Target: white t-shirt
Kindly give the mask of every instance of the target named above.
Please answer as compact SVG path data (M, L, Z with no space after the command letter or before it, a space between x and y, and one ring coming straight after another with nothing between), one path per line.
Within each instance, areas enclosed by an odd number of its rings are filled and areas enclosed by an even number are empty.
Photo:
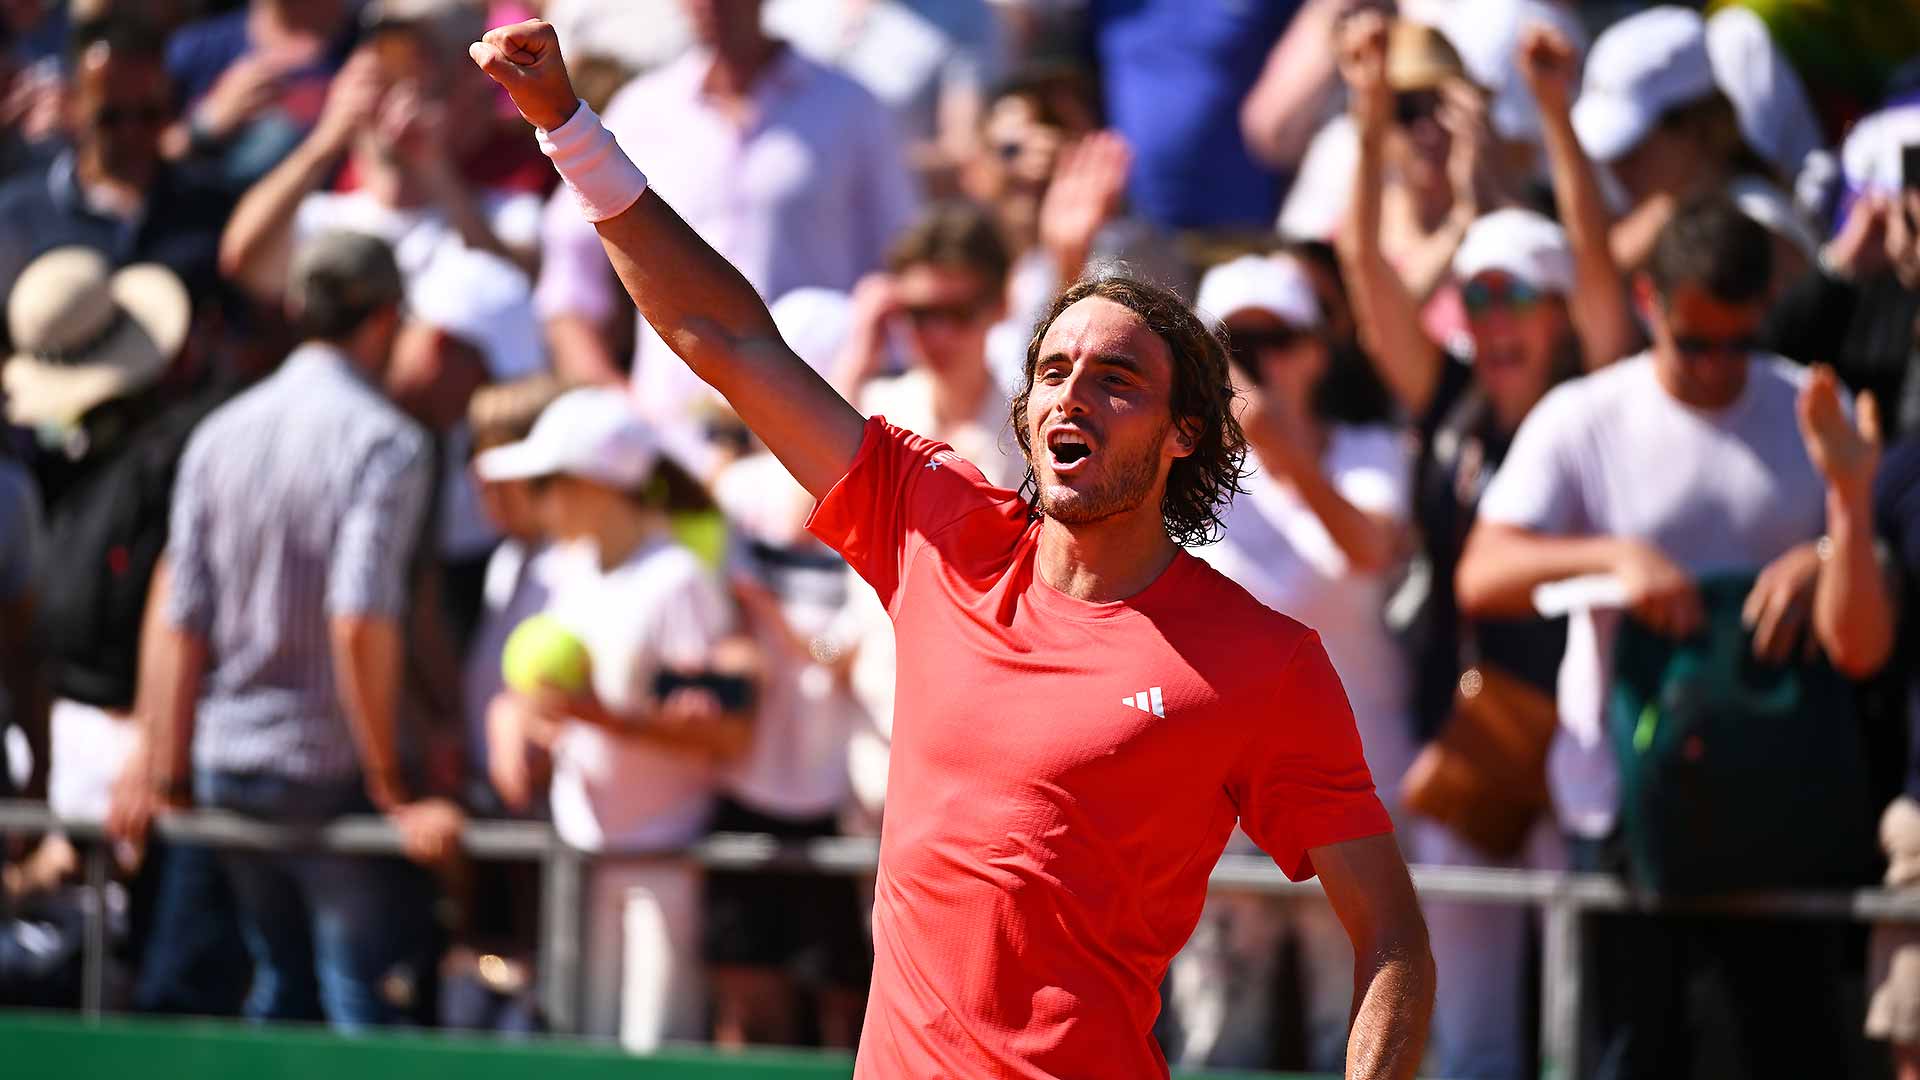
M1407 711L1409 686L1406 661L1382 619L1390 582L1387 573L1355 573L1321 521L1289 485L1281 482L1256 465L1223 515L1223 539L1193 551L1268 606L1316 630L1346 690L1376 786L1390 802L1416 750ZM1387 426L1333 425L1322 463L1324 473L1342 495L1359 510L1405 523L1410 517L1412 458L1406 438Z
M530 551L522 542L509 538L498 545L488 560L484 576L481 615L463 667L463 703L466 711L469 765L477 775L485 775L488 749L486 719L491 702L504 686L500 663L506 640L520 622L548 607L552 572L550 547L540 546Z
M720 785L738 800L760 812L794 820L824 817L838 812L848 797L848 745L860 709L829 668L794 652L777 627L757 626L765 671L752 746L744 757L723 767ZM814 501L771 454L759 453L740 460L719 474L713 494L743 542L738 573L776 596L787 628L804 640L825 634L846 606L850 594L846 566L839 556L804 531L804 521Z
M295 213L293 237L296 248L304 240L328 229L344 229L378 237L391 245L404 280L425 271L443 247L465 247L461 234L438 208L424 207L400 209L385 205L363 189L349 192L313 192L304 197ZM475 196L481 214L500 241L515 250L535 250L539 241L544 202L532 193L483 191Z
M1556 388L1528 415L1478 508L1481 520L1554 535L1631 537L1650 543L1694 576L1722 571L1756 571L1797 544L1816 539L1824 530L1825 488L1799 436L1794 407L1807 371L1777 356L1755 354L1745 389L1736 403L1717 411L1696 410L1674 399L1658 382L1652 356L1645 353ZM1562 825L1579 836L1603 837L1611 831L1618 808L1617 773L1606 734L1604 712L1618 612L1588 612L1572 616L1557 688L1561 727L1548 761L1550 786Z
M721 589L692 553L664 538L643 546L619 566L603 571L591 545L556 547L551 555L551 614L582 639L592 657L592 690L611 711L635 713L652 702L656 676L667 667L704 668L712 649L730 629L731 613ZM715 771L707 758L633 738L620 738L585 723L570 723L555 744L551 802L556 832L568 843L587 851L632 853L674 848L696 840L708 821Z

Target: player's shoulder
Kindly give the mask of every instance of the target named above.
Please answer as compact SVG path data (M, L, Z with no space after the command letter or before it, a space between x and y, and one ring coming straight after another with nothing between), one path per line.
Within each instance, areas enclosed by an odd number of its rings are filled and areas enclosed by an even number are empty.
M1247 590L1206 561L1188 553L1189 568L1181 599L1183 612L1197 628L1202 628L1214 647L1241 661L1282 664L1312 632L1305 624L1260 602Z

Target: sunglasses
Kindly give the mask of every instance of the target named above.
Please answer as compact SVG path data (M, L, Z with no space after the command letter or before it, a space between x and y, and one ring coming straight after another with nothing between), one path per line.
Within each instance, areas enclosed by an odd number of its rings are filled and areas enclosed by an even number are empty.
M1697 358L1712 355L1744 356L1758 349L1760 343L1756 336L1749 334L1732 337L1713 337L1701 335L1675 335L1674 340L1675 349L1686 358Z
M1432 117L1437 113L1440 103L1440 94L1435 90L1400 91L1394 95L1394 112L1396 120L1401 127L1410 126L1420 120Z
M1470 317L1502 310L1517 313L1529 311L1544 298L1541 291L1522 281L1512 280L1499 285L1483 280L1472 280L1461 288L1462 303Z
M1308 331L1290 328L1255 331L1229 331L1228 338L1229 351L1233 359L1249 370L1256 368L1258 360L1263 354L1288 351L1301 342L1307 340L1313 335Z
M902 309L904 316L916 326L925 326L937 323L943 323L951 326L970 324L978 318L983 306L979 301L933 305L909 305Z
M152 126L164 125L172 116L171 110L159 105L151 105L135 107L109 105L101 108L95 112L93 120L96 127L113 127L129 125Z

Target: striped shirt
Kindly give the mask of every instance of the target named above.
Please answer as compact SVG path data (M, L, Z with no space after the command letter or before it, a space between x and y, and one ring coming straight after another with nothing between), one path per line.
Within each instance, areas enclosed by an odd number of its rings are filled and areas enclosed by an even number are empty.
M401 616L407 604L408 567L431 493L431 451L427 435L352 368L347 356L328 346L308 343L295 351L276 373L208 416L188 443L176 485L168 551L174 575L166 612L169 622L206 640L210 652L197 713L193 758L196 769L273 774L315 782L352 779L360 765L337 689L327 624L333 616Z

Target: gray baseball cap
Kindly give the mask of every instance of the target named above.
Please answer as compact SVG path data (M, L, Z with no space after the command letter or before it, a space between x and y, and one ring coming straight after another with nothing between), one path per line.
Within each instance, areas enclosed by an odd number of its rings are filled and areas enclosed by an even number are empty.
M306 240L295 253L289 277L288 300L290 309L297 313L315 310L368 310L401 302L404 295L402 280L391 248L384 240L362 233L345 230L326 230Z

